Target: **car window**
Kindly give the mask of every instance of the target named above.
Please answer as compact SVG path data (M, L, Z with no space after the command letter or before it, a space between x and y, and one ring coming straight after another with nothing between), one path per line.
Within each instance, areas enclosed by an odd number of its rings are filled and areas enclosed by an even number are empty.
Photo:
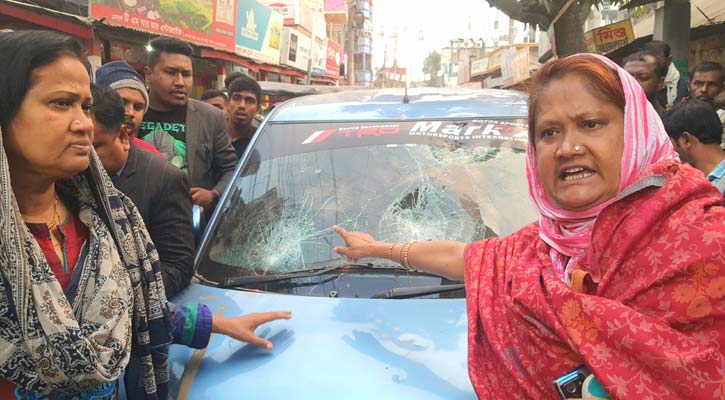
M442 239L469 242L488 237L504 236L535 220L536 215L528 200L525 172L526 121L521 119L482 120L381 122L362 124L341 123L287 124L267 125L261 133L240 174L233 183L202 256L199 272L209 279L220 281L223 277L282 273L300 270L339 260L332 248L343 243L330 228L335 225L368 232L377 238L388 242L437 240Z

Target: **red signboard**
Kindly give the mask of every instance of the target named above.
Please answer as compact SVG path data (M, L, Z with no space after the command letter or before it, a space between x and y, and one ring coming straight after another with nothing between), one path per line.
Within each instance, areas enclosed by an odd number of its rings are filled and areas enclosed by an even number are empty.
M326 76L336 78L340 78L340 66L342 57L341 52L341 46L336 42L328 38L327 43L327 51L326 72Z
M107 24L121 26L160 35L176 37L187 41L196 44L224 50L234 51L235 33L234 27L236 22L236 1L230 0L140 0L120 2L113 0L90 0L90 13L91 17L99 20L104 19Z

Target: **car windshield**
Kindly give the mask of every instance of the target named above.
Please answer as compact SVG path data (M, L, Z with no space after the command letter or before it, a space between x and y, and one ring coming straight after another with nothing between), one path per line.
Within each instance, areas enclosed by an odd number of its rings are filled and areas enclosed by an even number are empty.
M221 283L225 278L254 275L276 275L333 265L343 261L332 249L344 243L331 229L335 224L351 231L364 231L385 242L448 240L467 242L510 234L537 217L529 201L525 172L526 121L522 119L469 119L450 121L431 120L382 123L304 123L268 124L262 130L239 175L233 183L202 252L198 273L208 280ZM391 260L362 260L377 265L395 265ZM411 280L407 285L422 284Z

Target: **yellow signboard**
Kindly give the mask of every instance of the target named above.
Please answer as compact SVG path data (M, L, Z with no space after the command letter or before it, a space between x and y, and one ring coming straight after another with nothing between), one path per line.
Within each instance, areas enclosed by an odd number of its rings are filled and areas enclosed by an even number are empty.
M601 54L605 54L627 45L635 40L632 24L630 18L616 23L597 28L587 32L586 36L590 36L597 53Z

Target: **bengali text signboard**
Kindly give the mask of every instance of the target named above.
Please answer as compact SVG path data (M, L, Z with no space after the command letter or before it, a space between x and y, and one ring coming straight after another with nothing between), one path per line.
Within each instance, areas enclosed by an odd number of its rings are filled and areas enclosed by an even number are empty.
M101 0L90 0L90 17L100 20L104 19L107 24L125 27L161 35L176 37L195 44L230 51L234 51L235 0L141 0L133 1Z
M596 52L600 54L605 54L627 45L635 40L632 24L630 18L619 22L591 30L591 35Z

